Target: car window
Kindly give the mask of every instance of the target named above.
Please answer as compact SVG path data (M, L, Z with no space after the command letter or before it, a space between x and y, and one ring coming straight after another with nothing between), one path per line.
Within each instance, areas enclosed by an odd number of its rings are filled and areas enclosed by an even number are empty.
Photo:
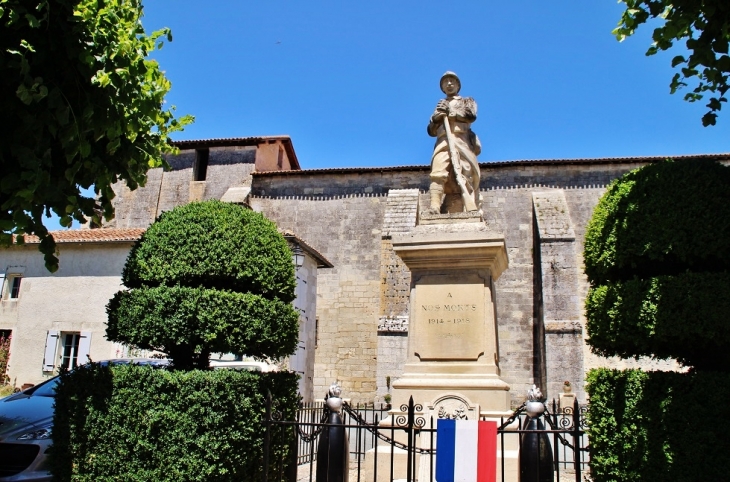
M56 394L55 389L58 384L60 380L60 377L55 377L41 384L26 392L30 395L35 396L54 397Z

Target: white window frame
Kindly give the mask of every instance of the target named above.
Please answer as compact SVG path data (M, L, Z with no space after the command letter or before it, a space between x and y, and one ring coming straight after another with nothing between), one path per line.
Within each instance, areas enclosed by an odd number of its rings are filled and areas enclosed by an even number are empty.
M17 301L20 297L20 292L22 285L18 287L18 291L15 297L12 297L13 286L16 278L22 280L25 270L25 266L8 266L4 273L0 274L0 299L12 301Z
M49 330L47 333L43 364L42 368L44 372L52 372L64 365L65 346L64 344L67 336L77 336L77 343L74 343L75 351L75 356L71 356L72 362L70 368L87 363L90 350L91 337L92 333L87 331L78 332L70 331Z

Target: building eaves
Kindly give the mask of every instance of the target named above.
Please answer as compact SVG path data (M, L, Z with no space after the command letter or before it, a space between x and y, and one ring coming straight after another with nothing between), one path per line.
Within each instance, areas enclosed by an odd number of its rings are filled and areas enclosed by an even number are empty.
M523 166L568 165L630 164L637 163L649 163L658 162L669 158L676 160L692 160L709 159L719 161L730 161L730 153L722 153L718 154L711 154L663 156L627 157L599 158L549 159L518 160L479 162L480 168L487 169L498 167ZM261 171L253 172L252 175L257 177L270 176L278 176L332 174L369 173L402 171L428 171L431 167L427 165L410 165L408 166L369 167L337 168L307 169L295 171Z
M290 230L280 230L279 231L285 239L292 241L300 245L304 251L314 258L317 263L317 268L332 268L335 266L320 253L303 240L297 236Z
M126 229L112 228L101 228L97 229L80 229L51 231L50 233L57 244L68 243L126 243L133 242L139 239L146 230L142 228L130 228ZM40 240L37 236L29 235L24 235L25 244L39 244Z
M300 170L301 168L292 143L290 136L286 135L277 135L275 136L240 137L234 138L217 138L193 140L172 141L172 145L180 149L194 149L231 146L256 146L263 143L274 141L281 141L286 151L293 170Z

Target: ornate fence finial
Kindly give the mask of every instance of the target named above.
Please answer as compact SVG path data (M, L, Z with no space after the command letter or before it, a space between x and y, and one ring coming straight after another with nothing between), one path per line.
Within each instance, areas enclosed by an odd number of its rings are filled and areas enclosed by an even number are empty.
M543 397L540 388L533 384L532 388L528 390L528 401L536 401L541 402Z
M333 397L340 398L341 392L341 388L337 382L333 382L330 387L328 393L330 397Z
M545 407L542 400L543 396L540 389L534 385L528 391L528 399L525 406L527 414L532 418L540 417L545 411Z
M328 396L326 400L327 407L334 412L339 413L341 412L343 401L341 397L341 387L335 381L330 387L328 391Z

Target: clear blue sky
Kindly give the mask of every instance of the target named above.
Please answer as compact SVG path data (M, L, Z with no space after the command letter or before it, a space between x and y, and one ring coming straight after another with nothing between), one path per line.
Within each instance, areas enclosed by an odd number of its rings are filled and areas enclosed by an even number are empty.
M474 128L484 145L480 161L553 158L662 155L730 152L730 108L721 114L717 126L705 128L700 124L705 105L684 102L681 94L670 95L668 85L673 74L669 60L679 52L645 57L650 42L651 26L620 44L611 33L621 15L623 5L610 0L584 2L521 0L507 2L406 0L394 1L327 1L147 0L143 22L148 31L166 26L172 29L174 39L155 55L174 86L167 99L183 114L195 114L196 122L175 138L186 139L290 134L303 168L428 164L433 143L424 129L439 97L439 78L445 70L454 70L462 79L462 94L476 98L480 109Z
M289 134L303 168L416 165L429 164L433 141L426 133L426 123L440 97L439 78L448 69L462 77L462 95L474 97L480 106L474 128L483 145L480 161L625 156L654 156L730 152L730 106L720 114L718 126L703 128L700 121L705 105L685 103L681 94L670 95L668 86L674 72L669 61L678 51L645 57L653 27L645 25L635 36L620 44L611 33L624 9L615 0L563 1L513 0L509 2L410 0L333 1L147 0L143 23L147 31L170 26L174 39L154 54L173 85L167 102L177 107L178 114L194 114L196 122L174 137L178 140Z

